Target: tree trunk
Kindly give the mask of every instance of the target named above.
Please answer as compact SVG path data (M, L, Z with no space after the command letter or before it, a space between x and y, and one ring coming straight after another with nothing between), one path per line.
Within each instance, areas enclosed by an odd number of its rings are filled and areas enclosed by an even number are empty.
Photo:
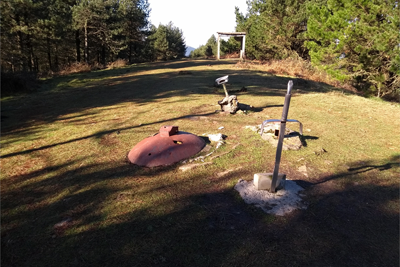
M101 56L101 62L105 67L106 61L106 57L105 59L106 55L106 52L105 47L106 46L102 45Z
M88 39L87 24L87 20L85 20L84 31L85 46L84 51L84 59L87 64L89 62L88 55Z
M55 47L55 68L57 72L59 70L59 66L58 53L58 46L56 42Z
M35 60L35 71L38 72L39 72L39 59L36 55Z
M27 35L27 45L29 53L28 65L30 73L31 72L33 72L34 64L34 59L33 48L31 44L31 42L30 35Z
M81 57L80 44L80 37L79 30L76 30L75 34L76 48L76 61L79 62L81 61Z
M20 68L22 67L22 71L26 71L27 67L26 61L25 58L25 51L23 40L23 34L21 31L17 31L17 41L20 51L20 56L19 60ZM18 14L16 17L16 22L20 27L20 20Z
M130 65L132 62L132 42L130 42L129 45L129 55L128 56Z
M27 62L27 66L28 66L30 72L34 71L33 70L34 63L33 62L33 49L31 40L31 36L32 35L28 34L26 36L26 53L25 58ZM28 20L28 15L25 13L23 17L25 26L29 29Z
M51 47L49 38L47 38L47 53L48 59L49 69L52 70L53 70L52 68L51 53Z

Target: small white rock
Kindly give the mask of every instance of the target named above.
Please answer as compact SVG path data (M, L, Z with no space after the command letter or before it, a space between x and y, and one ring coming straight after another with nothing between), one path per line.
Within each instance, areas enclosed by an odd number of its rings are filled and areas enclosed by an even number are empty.
M208 134L207 136L209 137L210 141L216 141L214 142L223 141L223 137L221 133L217 134Z

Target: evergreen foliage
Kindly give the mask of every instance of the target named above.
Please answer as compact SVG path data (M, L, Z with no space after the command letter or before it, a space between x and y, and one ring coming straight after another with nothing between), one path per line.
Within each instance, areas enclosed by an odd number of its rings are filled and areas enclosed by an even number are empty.
M400 94L400 21L398 0L385 1L373 0L368 1L358 0L328 0L327 5L317 5L309 2L308 9L310 14L307 35L311 40L307 42L307 46L310 50L311 59L313 64L321 67L340 80L352 80L356 86L370 94L380 97L390 94Z
M237 52L241 50L241 40L237 41L234 37L231 37L227 40L229 41L226 41L222 39L221 41L220 50L221 48L221 53L222 55L227 54L231 54ZM239 38L241 39L241 37Z
M343 81L351 81L357 88L377 97L382 97L386 95L395 95L400 93L400 20L399 2L395 0L373 0L369 1L361 0L247 0L248 12L245 16L236 7L236 30L246 32L246 58L263 60L274 59L281 59L300 56L304 59L311 60L312 64L322 68L336 78Z
M216 55L217 53L217 40L214 34L207 40L206 44L201 46L194 50L190 53L190 57L196 58L197 57L212 57Z
M177 58L181 58L185 56L186 49L186 45L184 39L182 31L177 27L174 26L172 22L168 23L170 24L164 25L160 24L158 28L153 28L154 33L148 37L154 45L154 59L163 60L168 60Z
M119 58L127 59L130 63L140 61L148 61L154 58L152 45L155 44L148 38L153 32L148 20L150 11L147 0L44 0L40 1L30 0L5 0L0 2L1 14L1 64L2 72L15 72L24 71L35 72L58 71L62 66L77 62L98 63L104 65ZM184 42L182 36L178 36L182 32L177 33L175 29L171 28L169 36L173 39L181 39L167 42L172 43L177 47L169 49L178 51L169 58L182 54Z
M306 0L247 0L249 14L243 15L236 6L235 12L237 25L236 31L247 33L246 38L246 54L247 58L264 60L269 59L279 59L286 58L290 56L299 56L305 58L309 57L307 51L304 45L307 17L305 4Z
M248 12L243 14L235 7L236 23L236 31L246 32L246 58L262 60L293 58L300 57L325 70L333 76L342 81L352 81L355 86L368 94L380 97L400 94L400 13L399 0L247 0ZM148 0L4 0L0 2L1 14L1 72L36 72L59 71L62 66L78 62L89 64L99 63L104 66L118 58L126 60L130 63L157 60L167 60L185 57L186 46L182 31L171 22L157 27L149 23L150 10ZM219 51L216 36L212 35L205 44L191 52L190 57L215 57ZM221 40L220 47L221 56L239 51L242 43L232 37L227 41Z
M217 56L218 50L217 38L213 35L207 40L206 44L201 46L190 53L190 57L194 58L199 57L206 57L208 58ZM223 56L226 54L234 53L235 52L240 51L241 47L241 42L236 41L235 38L231 37L226 41L222 39L220 41L220 55Z

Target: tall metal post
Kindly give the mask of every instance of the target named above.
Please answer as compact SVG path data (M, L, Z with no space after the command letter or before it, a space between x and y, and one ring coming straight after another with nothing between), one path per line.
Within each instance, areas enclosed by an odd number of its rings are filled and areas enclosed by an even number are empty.
M280 124L279 138L278 141L276 153L275 166L274 168L270 191L271 193L275 193L278 179L279 168L280 162L283 143L284 135L285 135L286 123L288 115L289 108L291 96L291 92L293 85L293 83L291 79L288 83L287 93L285 97L285 99L282 116Z

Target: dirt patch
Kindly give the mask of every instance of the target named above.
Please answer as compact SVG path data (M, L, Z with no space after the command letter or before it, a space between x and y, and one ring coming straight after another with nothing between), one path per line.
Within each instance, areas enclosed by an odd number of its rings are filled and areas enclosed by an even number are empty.
M109 135L104 135L104 136L100 138L99 144L105 146L111 146L115 145L119 142L116 135L114 134L107 134Z

